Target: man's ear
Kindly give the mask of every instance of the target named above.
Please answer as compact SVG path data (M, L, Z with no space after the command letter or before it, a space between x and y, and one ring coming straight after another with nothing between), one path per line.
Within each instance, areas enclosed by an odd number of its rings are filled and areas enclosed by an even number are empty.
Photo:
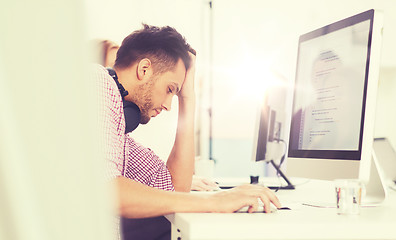
M152 65L151 61L147 58L143 58L138 64L137 69L137 76L138 80L142 80L151 75L152 69Z

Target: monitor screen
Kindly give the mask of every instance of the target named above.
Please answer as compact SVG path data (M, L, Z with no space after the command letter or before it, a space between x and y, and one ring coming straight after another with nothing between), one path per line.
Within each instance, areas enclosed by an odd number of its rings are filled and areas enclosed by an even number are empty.
M288 172L293 175L295 164L294 160L303 160L300 167L305 168L305 172L296 175L307 177L310 172L317 178L329 179L340 178L357 178L361 167L359 161L365 158L370 163L373 137L375 108L379 63L380 42L377 35L381 34L377 25L378 21L374 21L375 11L370 10L323 27L308 33L301 35L299 41L294 94L288 153Z

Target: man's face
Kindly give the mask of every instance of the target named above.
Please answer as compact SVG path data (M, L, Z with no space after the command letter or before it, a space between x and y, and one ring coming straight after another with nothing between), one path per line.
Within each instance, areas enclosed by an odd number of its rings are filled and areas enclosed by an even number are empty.
M139 86L137 90L134 95L134 101L139 107L141 111L141 124L147 124L152 117L156 117L163 110L170 111L173 97L178 93L181 88L184 81L186 71L183 62L179 60L174 71L170 71L162 74L154 75L145 83Z

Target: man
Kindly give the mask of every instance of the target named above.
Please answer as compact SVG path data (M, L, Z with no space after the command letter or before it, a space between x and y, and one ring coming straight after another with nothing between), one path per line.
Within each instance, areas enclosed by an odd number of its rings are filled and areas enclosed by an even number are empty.
M190 189L194 163L194 123L195 101L194 84L195 62L195 51L186 43L184 38L173 28L167 27L160 28L144 25L144 28L131 34L125 38L118 51L113 73L114 81L105 68L96 69L95 76L101 101L100 107L104 134L104 152L109 165L109 175L117 189L119 215L126 218L144 218L155 217L176 212L233 212L245 206L249 206L249 212L254 211L258 205L258 197L264 204L266 213L270 211L270 201L277 207L281 205L272 191L265 187L249 185L235 188L229 191L220 192L209 196L198 196L187 193ZM179 114L178 123L174 145L165 167L155 172L165 177L151 176L144 178L149 180L158 179L154 184L146 183L142 179L148 169L144 168L144 164L139 168L134 168L138 163L132 165L128 168L128 163L133 162L137 147L126 133L136 128L136 118L142 124L148 123L151 118L157 116L163 110L170 111L173 96L178 96L179 108ZM171 184L176 192L163 190L154 187Z

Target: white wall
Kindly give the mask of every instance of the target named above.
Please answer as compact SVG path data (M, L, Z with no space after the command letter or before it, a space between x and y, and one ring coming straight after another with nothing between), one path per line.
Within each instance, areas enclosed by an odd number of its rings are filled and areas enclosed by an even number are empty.
M112 193L109 187L104 184L104 160L100 154L96 142L98 136L96 127L95 102L89 93L92 88L86 77L86 57L84 53L84 20L80 0L55 1L34 1L14 0L3 2L0 11L0 192L0 239L27 240L98 239L112 239L114 226Z
M396 111L394 110L394 106L396 102L396 67L383 67L380 74L378 94L377 103L376 126L375 133L375 137L387 137L390 141L394 149L396 149Z

